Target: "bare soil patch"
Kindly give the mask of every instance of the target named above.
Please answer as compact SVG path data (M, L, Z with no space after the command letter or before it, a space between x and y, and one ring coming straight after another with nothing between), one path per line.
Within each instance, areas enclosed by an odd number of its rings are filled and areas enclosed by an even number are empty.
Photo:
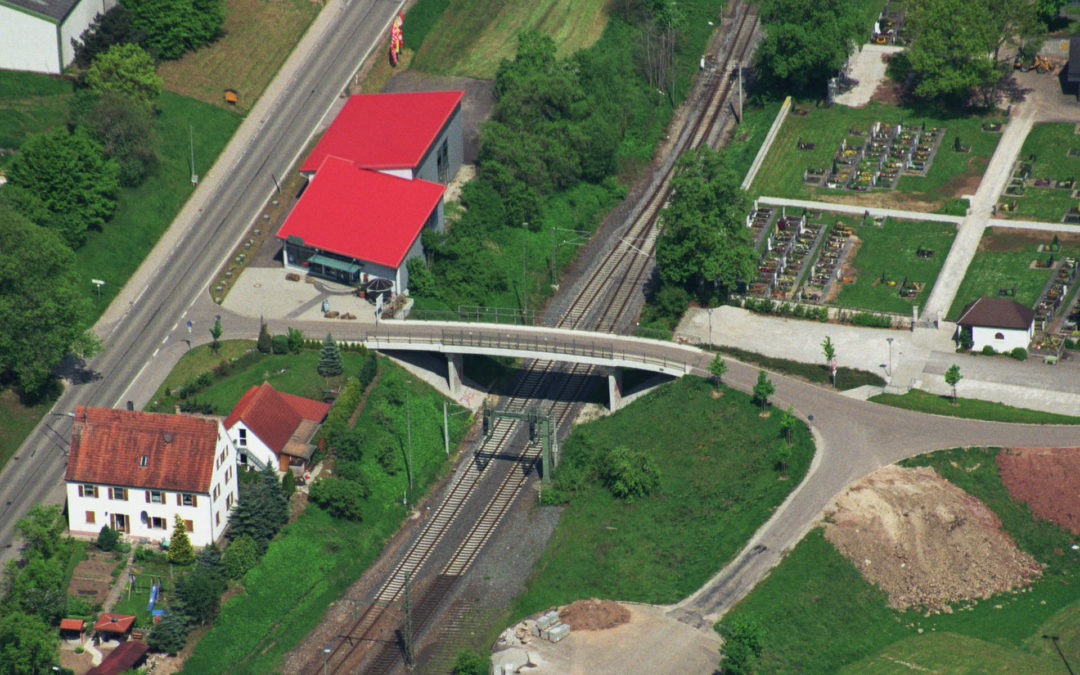
M962 173L956 175L944 182L940 188L940 192L956 197L975 194L980 184L988 164L988 160L980 157L970 157L967 162L967 169Z
M988 235L984 235L979 244L979 250L991 252L1000 252L1021 251L1026 247L1034 245L1052 243L1055 233L1063 246L1074 245L1080 245L1080 235L1071 233L1029 230L1023 230L1011 228L993 227Z
M888 466L870 475L836 498L826 526L826 538L861 571L864 577L887 592L892 608L924 607L929 611L951 611L948 603L975 598L984 598L1025 585L1041 574L1041 566L1030 556L1017 548L1009 535L1002 530L1000 520L984 503L942 478L930 467L908 468Z
M944 199L926 199L924 195L916 193L907 193L896 191L870 192L851 194L841 194L825 188L811 188L813 198L821 201L867 207L895 209L912 211L933 212L944 204Z
M880 83L871 97L871 101L881 103L887 105L901 105L904 101L904 95L902 86L894 81L890 78L886 77ZM884 54L881 59L887 63L890 55Z
M566 606L559 608L559 618L574 630L594 631L601 630L606 630L628 622L630 618L630 611L618 603L610 600L594 599L576 601Z
M1080 448L1018 448L1001 450L996 459L1001 479L1012 497L1027 504L1035 516L1055 523L1075 534L1080 536Z
M110 573L120 563L110 554L95 550L88 550L86 559L79 562L73 571L67 592L70 595L76 595L94 603L103 603L115 578Z
M861 239L852 234L851 238L852 242L848 253L841 267L841 280L845 278L857 278L857 274L858 270L854 264L857 254L863 242ZM843 287L843 281L833 284L823 300L824 303L834 302L838 296Z

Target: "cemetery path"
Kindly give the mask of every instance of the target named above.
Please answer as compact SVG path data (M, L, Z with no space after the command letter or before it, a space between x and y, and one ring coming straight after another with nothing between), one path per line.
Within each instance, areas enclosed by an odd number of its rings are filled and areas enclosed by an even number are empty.
M888 217L911 220L954 223L958 224L963 221L965 217L940 214L894 209L809 200L781 198L763 196L755 200L761 204L820 210L859 215L867 213L874 217Z

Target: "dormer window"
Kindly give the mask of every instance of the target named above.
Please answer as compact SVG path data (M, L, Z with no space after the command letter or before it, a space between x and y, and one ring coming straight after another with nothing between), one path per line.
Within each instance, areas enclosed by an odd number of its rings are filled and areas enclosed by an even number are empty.
M146 455L142 455L139 462L139 467L143 468L147 467L148 463L148 456Z

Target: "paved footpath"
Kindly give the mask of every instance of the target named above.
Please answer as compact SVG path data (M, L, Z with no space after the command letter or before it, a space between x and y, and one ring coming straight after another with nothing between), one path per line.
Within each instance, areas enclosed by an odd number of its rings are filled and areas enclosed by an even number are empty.
M965 217L904 210L873 207L818 201L761 196L755 202L768 205L831 211L842 213L861 215L868 213L875 217L891 217L900 219L954 223L959 225Z

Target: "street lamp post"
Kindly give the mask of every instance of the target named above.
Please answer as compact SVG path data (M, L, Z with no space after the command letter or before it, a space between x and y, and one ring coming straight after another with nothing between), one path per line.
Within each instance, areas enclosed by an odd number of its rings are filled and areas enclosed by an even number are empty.
M329 646L328 646L323 649L325 655L324 660L324 666L323 671L324 675L328 674L327 673L328 660L332 650Z
M892 346L894 341L894 337L888 337L887 341L889 345L889 366L888 373L890 381L893 373L892 364Z
M712 320L713 308L706 308L706 311L708 318L709 349L712 349L713 344L712 333Z

